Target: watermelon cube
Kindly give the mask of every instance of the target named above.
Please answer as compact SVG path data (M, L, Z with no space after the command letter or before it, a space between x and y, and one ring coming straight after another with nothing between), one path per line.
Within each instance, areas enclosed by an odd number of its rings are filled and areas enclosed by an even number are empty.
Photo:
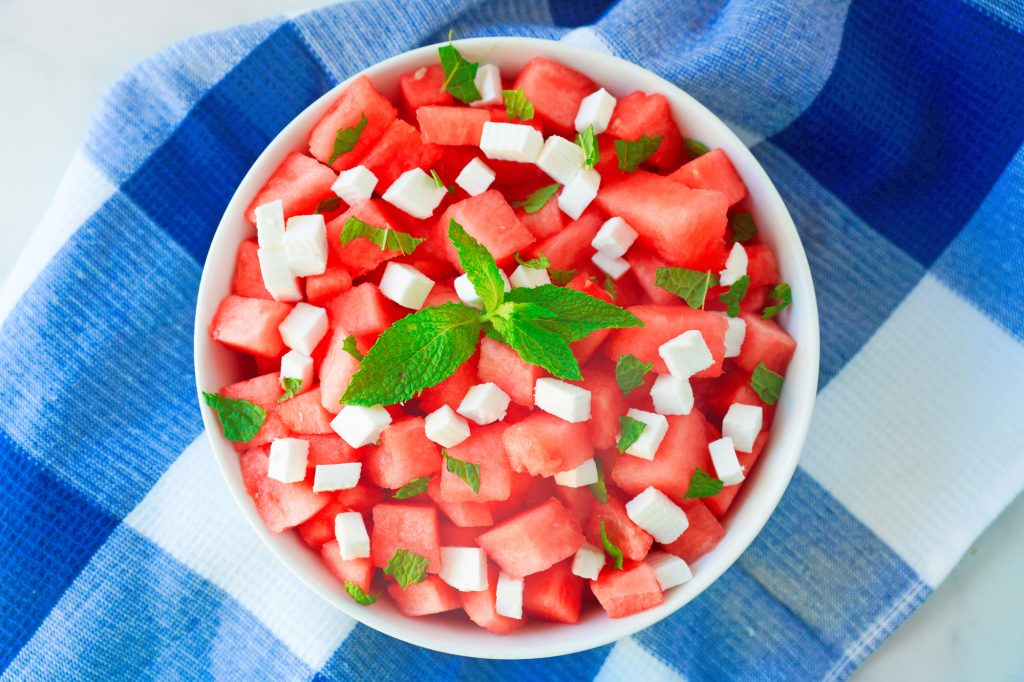
M731 207L746 197L747 189L724 150L717 148L686 163L666 177L694 189L716 190L724 194Z
M437 238L443 243L445 252L450 262L461 270L457 254L448 237L449 222L453 219L486 248L500 265L508 262L515 251L524 251L534 240L533 235L519 220L512 208L500 192L492 189L476 196L464 199L449 206L437 224Z
M496 592L499 574L497 570L491 565L488 570L488 589L476 592L460 592L459 596L464 610L471 620L476 624L495 634L507 634L523 626L526 619L515 619L500 615L496 612Z
M753 372L757 365L762 362L773 372L784 374L796 348L796 342L773 320L762 320L759 314L742 313L741 317L746 323L746 333L739 356L735 358L736 364L748 372Z
M664 306L650 305L631 306L628 310L644 322L644 326L615 330L611 335L611 339L605 348L606 355L615 362L622 354L631 354L643 361L653 363L655 372L668 374L668 369L658 352L661 345L689 330L699 330L711 353L715 364L695 374L693 378L701 378L721 376L725 352L724 337L728 322L720 315L711 311L693 310L684 304Z
M255 224L255 207L277 200L282 200L285 218L312 213L322 199L335 196L330 188L337 178L336 173L316 160L298 152L290 153L257 194L246 210L246 219Z
M591 591L611 618L619 618L628 616L661 604L664 600L664 594L657 579L654 569L646 563L640 562L621 571L608 568L604 569L597 580L590 581Z
M348 445L342 439L332 432L328 435L304 435L303 439L310 443L307 461L307 466L312 469L321 464L330 464L349 463L359 461L362 453Z
M693 562L716 547L724 536L725 530L722 525L701 500L690 500L682 506L688 520L688 527L678 539L671 543L662 545L663 549L681 558L688 563Z
M388 99L379 93L367 76L357 76L341 94L334 105L313 128L309 140L309 148L312 156L338 171L356 166L396 118L397 112ZM367 121L353 149L338 156L333 163L329 163L333 154L334 144L338 131L343 128L353 128L359 125L363 115Z
M588 262L593 251L588 247L603 223L600 213L590 207L578 219L571 222L560 231L533 245L529 253L534 255L542 253L549 259L552 268L561 269L573 269L584 263Z
M624 503L609 493L606 503L595 502L586 530L586 539L595 546L602 547L602 542L600 530L602 519L605 523L605 531L610 541L622 550L625 558L634 561L641 561L650 550L654 538L634 523L627 515ZM616 459L625 459L630 457L620 457Z
M332 247L341 265L355 278L359 277L373 270L386 261L401 255L400 251L383 250L365 238L357 238L343 245L342 240L343 229L346 222L353 217L382 229L391 229L401 232L408 232L408 228L394 216L395 214L383 201L376 199L368 199L354 205L327 225L328 242Z
M419 168L428 171L441 156L443 149L435 144L427 144L421 136L420 131L404 120L396 119L388 128L360 163L374 173L378 179L377 191L383 192L404 172L413 168Z
M393 423L384 429L380 438L380 446L367 452L363 459L363 474L377 486L389 489L398 489L416 478L433 474L441 469L441 452L439 446L428 439L425 434L424 419L420 417L409 417Z
M625 414L628 408L627 402L619 387L613 370L592 369L588 368L584 372L583 387L591 392L591 419L587 424L595 449L602 450L613 448L617 442L619 429L619 418Z
M553 60L543 57L534 57L524 66L516 78L513 89L522 88L527 98L533 103L536 116L553 132L570 139L575 135L575 119L581 100L598 89L595 83L588 77Z
M511 467L516 471L528 471L531 475L548 477L558 473L573 469L594 456L594 448L587 422L569 423L553 415L540 411L535 411L517 423L510 426L504 432L504 445ZM565 447L570 442L573 447Z
M773 286L781 281L776 258L770 248L762 244L745 245L745 249L748 259L747 273L750 278L750 288L755 289L761 287ZM749 292L743 301L743 307L752 310L760 310L760 306L752 306Z
M622 181L601 187L595 203L607 214L621 216L640 234L640 243L649 245L670 264L702 270L708 269L708 264L716 261L724 248L728 204L724 194L711 190L695 190L658 175L637 171Z
M450 376L435 386L425 389L419 397L419 407L425 413L431 413L445 404L455 411L470 388L480 382L477 376L475 356L462 365Z
M266 289L263 283L262 275L257 254L259 246L257 240L252 239L241 242L236 255L236 263L231 282L231 293L240 297L273 300L272 296Z
M321 389L318 387L312 390L306 391L279 404L276 412L290 431L295 434L333 434L330 424L333 415L322 407Z
M525 612L531 616L549 621L573 624L578 622L581 610L584 581L571 572L572 560L567 560L556 564L547 570L527 576L524 581L523 606Z
M352 275L341 265L331 265L330 261L338 258L332 251L328 259L328 269L322 274L305 277L305 286L306 298L309 303L323 308L327 303L338 295L352 287Z
M331 302L328 311L332 323L358 337L376 337L390 326L404 314L398 306L383 296L376 284L365 282L343 293Z
M241 464L243 479L254 501L257 511L270 532L278 533L301 524L314 516L330 502L330 496L313 492L311 482L285 483L266 477L269 464L269 452L264 448L250 448L243 453Z
M494 520L490 507L487 503L475 502L449 502L439 499L437 503L442 512L447 516L456 527L474 529L494 525Z
M595 498L593 493L588 487L572 488L558 485L554 485L555 493L563 504L573 515L583 528L588 522Z
M447 451L454 458L480 465L480 485L478 493L474 493L467 483L446 468L442 467L440 481L440 498L447 502L485 502L506 500L510 497L511 489L512 471L503 444L503 435L508 427L501 422L486 426L473 428L470 437Z
M694 409L688 416L667 416L669 428L655 458L649 461L638 457L622 456L616 458L611 471L611 477L615 484L631 497L639 494L649 486L653 486L678 503L682 502L694 472L699 466L705 473L714 474L709 452L705 418Z
M436 105L448 105L456 103L453 96L442 89L446 79L443 69L438 63L427 67L423 67L413 72L400 77L399 84L402 101L407 112L416 112L420 107Z
M226 397L236 399L243 399L259 405L265 409L276 409L278 399L282 392L279 381L279 376L276 371L231 384L221 388L220 394Z
M442 520L440 527L440 534L442 546L447 547L476 547L476 539L479 534L483 532L483 528L474 526L462 527L450 522Z
M239 463L244 486L250 496L254 495L261 480L267 476L269 461L269 447L265 444L258 446L249 447L239 453Z
M425 616L453 610L458 608L463 604L456 590L448 585L436 575L429 575L424 581L409 585L403 590L396 582L389 583L387 590L389 596L401 613L407 616Z
M673 118L670 105L664 95L657 93L646 93L635 91L618 100L607 133L612 137L623 140L639 140L643 134L650 137L663 136L658 148L644 164L653 168L665 172L678 167L684 157L684 148L683 139Z
M343 348L343 341L352 334L340 324L335 327L329 342L327 353L320 366L319 373L321 404L324 409L331 414L338 414L342 408L340 401L342 396L347 388L352 376L359 369L359 362Z
M319 548L335 539L335 518L337 514L348 510L337 502L330 502L311 518L299 525L296 529L304 541L313 548Z
M770 423L774 410L774 406L768 406L763 402L751 386L751 374L735 367L720 378L712 380L700 380L692 382L694 390L696 407L712 422L720 424L730 406L735 403L760 406L765 410L764 419L765 423Z
M321 556L330 573L336 577L343 584L350 582L354 583L367 594L371 593L374 571L374 566L369 558L361 558L346 560L341 558L339 543L336 539L321 546Z
M436 507L424 505L391 503L382 503L372 507L373 527L371 535L371 552L374 565L383 568L398 549L406 549L426 558L428 562L427 570L431 573L439 573L441 564L438 519Z
M561 232L565 225L564 214L558 206L557 201L549 200L541 209L533 213L528 213L522 208L516 209L516 214L524 226L538 239L543 239Z
M382 490L368 483L361 483L350 489L342 490L334 492L334 500L346 510L359 512L365 514L369 513L383 498Z
M291 311L292 305L271 300L228 295L221 302L209 328L212 338L227 346L236 350L258 356L273 357L281 355L285 349L278 327Z
M478 146L480 142L484 123L492 120L488 110L451 106L426 106L417 109L416 115L424 142L449 146Z
M507 520L478 536L477 543L502 570L514 577L523 577L543 571L575 554L584 541L580 526L570 512L555 498L550 499Z
M537 379L547 376L547 372L540 367L523 361L515 350L508 346L487 336L482 336L479 348L478 374L480 382L493 382L506 393L514 402L525 407L532 408L534 404L534 386Z
M681 298L655 284L658 269L667 266L665 262L650 250L635 244L630 250L626 259L631 264L631 271L643 292L656 305L671 305L680 303Z

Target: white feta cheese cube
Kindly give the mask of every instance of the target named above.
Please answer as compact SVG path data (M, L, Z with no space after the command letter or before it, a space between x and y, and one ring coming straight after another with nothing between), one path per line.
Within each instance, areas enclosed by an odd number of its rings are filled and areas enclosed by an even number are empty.
M307 466L309 446L309 441L293 438L274 439L271 445L267 476L284 483L295 483L304 480Z
M638 238L638 234L622 217L612 217L604 222L592 241L591 245L598 251L610 258L619 258L623 256Z
M645 561L652 568L663 591L692 580L693 574L687 563L679 557L664 551L653 551L646 556Z
M581 101L575 120L575 127L578 132L582 132L589 126L593 126L594 134L600 134L606 131L613 113L616 103L616 98L609 94L606 89L602 88L587 96Z
M513 272L510 279L512 286L518 288L532 288L551 283L550 276L547 269L530 268L519 264Z
M283 390L285 378L299 379L302 383L299 392L309 389L313 383L314 361L310 356L297 350L291 350L282 356L279 380Z
M419 168L414 168L401 174L382 195L383 200L415 218L424 219L430 218L443 199L448 190L444 187L439 187L432 177Z
M496 178L496 173L479 158L474 158L464 167L455 180L456 184L472 196L476 196L486 191Z
M582 148L577 144L557 135L552 135L546 139L540 154L536 162L537 166L557 182L564 185L570 182L583 167L585 158Z
M276 301L291 302L302 300L303 296L297 279L289 267L287 253L283 248L261 248L257 249L257 254L264 286Z
M538 158L544 143L543 135L536 129L529 125L486 121L483 125L483 129L479 146L487 158L498 160L513 161L527 163L534 163Z
M479 425L486 425L504 419L510 402L510 397L494 383L488 382L472 386L464 397L456 411Z
M455 589L462 592L476 592L488 589L487 560L486 556L482 548L468 547L441 547L440 549L441 559L441 569L440 576L442 580Z
M556 473L554 476L555 483L564 487L575 488L591 485L599 481L597 466L595 461L592 457L573 469L567 471Z
M483 304L474 287L467 275L463 274L454 279L454 287L456 294L462 302L478 308L482 308ZM508 278L500 269L499 272L504 284L504 292L510 291L512 287Z
M503 91L500 70L495 64L484 63L479 65L473 81L482 98L471 102L469 106L478 107L503 104Z
M722 481L724 486L732 486L741 483L744 479L743 467L739 463L732 439L728 437L724 437L709 443L708 447L717 477Z
M633 408L627 411L627 416L644 423L645 427L636 441L625 450L625 454L649 460L653 460L668 430L668 423L666 418L662 415Z
M658 374L650 392L656 413L664 415L688 415L694 406L694 397L692 389L688 380L675 377L669 374Z
M726 261L724 269L720 271L719 283L723 286L730 286L743 276L747 274L748 261L748 257L743 245L736 241L731 249Z
M363 517L359 512L352 511L339 513L335 517L335 537L338 542L342 559L347 560L370 557L370 542Z
M524 578L514 578L503 572L500 572L496 588L496 594L495 609L497 614L506 617L516 619L522 619L524 582Z
M591 580L596 580L606 561L606 556L603 550L596 547L585 541L574 556L572 567L572 573L579 577Z
M712 366L715 362L700 330L689 330L665 343L659 347L658 352L672 375L682 379L688 379L697 373Z
M665 544L673 542L688 528L688 520L684 511L663 493L654 487L649 487L625 504L627 516L640 527L652 535L657 542Z
M287 254L289 267L294 275L302 277L323 274L326 270L328 250L325 219L322 214L295 216L288 219L284 240L284 247Z
M379 405L370 407L351 405L347 405L331 420L331 427L347 444L354 448L362 447L378 441L382 432L391 422L391 416L385 408Z
M761 430L763 421L763 408L759 406L754 406L738 403L733 403L724 417L722 427L722 435L732 439L735 449L740 452L750 453Z
M598 251L591 257L591 261L614 280L618 279L630 269L630 264L624 258L612 258L600 251Z
M315 469L313 488L314 492L323 492L352 489L358 484L361 473L361 462L352 462L350 463L326 464L317 465Z
M591 392L581 387L553 378L541 378L536 380L534 390L535 406L540 409L571 423L587 421L591 418Z
M360 165L340 172L337 180L331 185L331 190L347 204L352 205L370 198L378 182L376 175L364 166Z
M595 169L581 168L572 178L569 182L564 185L557 199L559 208L573 219L578 219L584 211L596 197L600 186L601 176Z
M326 310L320 307L314 306L304 302L298 302L293 308L286 318L279 324L279 332L284 343L287 347L301 352L310 356L328 331L328 320Z
M269 249L284 249L284 243L285 223L282 200L279 199L259 206L254 209L256 223L258 244L260 248Z
M470 428L467 421L447 405L443 405L425 417L425 434L428 439L446 448L452 448L467 439L470 435Z
M740 354L746 331L746 323L744 319L740 317L730 317L724 313L720 313L727 323L727 327L724 339L725 358L736 357Z
M412 266L391 261L387 265L380 281L379 288L382 294L387 298L406 308L417 310L421 309L435 282Z

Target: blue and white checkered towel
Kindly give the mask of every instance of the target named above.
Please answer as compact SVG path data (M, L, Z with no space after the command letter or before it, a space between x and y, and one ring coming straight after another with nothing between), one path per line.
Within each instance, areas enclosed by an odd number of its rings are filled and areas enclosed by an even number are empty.
M702 3L673 0L419 0L372 2L358 0L288 19L279 18L186 41L135 68L111 91L38 234L0 298L0 667L10 679L156 678L424 680L441 679L836 679L845 677L928 596L984 527L1024 486L1024 137L1024 11L1000 0L708 0ZM701 597L663 622L615 645L558 659L505 663L456 658L410 647L356 624L313 595L270 556L229 498L204 441L193 382L191 336L197 284L212 232L238 181L275 133L317 96L355 71L414 46L443 39L450 27L461 37L509 34L561 39L616 53L664 75L697 97L739 131L781 190L805 241L820 298L823 350L819 404L801 466L775 515L741 560Z

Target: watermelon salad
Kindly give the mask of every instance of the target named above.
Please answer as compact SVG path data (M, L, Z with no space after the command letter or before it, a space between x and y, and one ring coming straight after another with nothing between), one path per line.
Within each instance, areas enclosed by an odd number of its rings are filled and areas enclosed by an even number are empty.
M383 597L410 618L459 613L493 633L510 633L531 619L575 624L589 607L619 618L663 603L665 592L692 578L692 564L724 537L723 519L766 445L785 372L796 345L775 318L792 300L770 249L759 240L744 184L725 152L684 136L662 94L635 91L616 98L584 74L541 56L515 73L503 73L493 64L471 62L450 43L440 48L438 62L401 77L397 102L384 97L366 76L355 77L311 130L307 147L293 151L258 192L245 213L256 235L239 246L230 288L208 328L213 339L247 357L250 378L203 394L237 452L245 487L270 532L297 532L354 601L368 608Z

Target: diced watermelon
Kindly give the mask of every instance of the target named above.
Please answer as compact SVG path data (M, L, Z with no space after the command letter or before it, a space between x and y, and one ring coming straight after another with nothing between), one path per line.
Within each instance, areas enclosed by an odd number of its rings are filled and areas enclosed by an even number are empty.
M486 248L500 265L510 260L514 252L522 251L534 241L533 235L519 220L514 211L501 193L493 189L455 203L448 207L437 225L437 239L443 243L446 255L453 264L459 267L459 260L456 252L448 237L449 222L453 219Z
M509 119L506 107L503 105L496 105L486 108L489 112L491 121L499 123L511 123L525 125L532 127L543 134L545 134L545 129L544 125L538 117L533 118L525 121L518 119ZM534 165L532 164L522 164L525 165Z
M724 356L724 337L728 322L720 315L711 311L693 310L680 301L680 305L661 306L653 305L634 306L627 309L644 322L644 326L615 330L605 348L606 355L615 362L622 354L631 354L643 361L653 363L655 372L668 374L668 369L658 352L661 345L689 330L699 330L711 353L714 363L711 367L695 374L695 378L715 377L722 373Z
M638 170L622 181L601 187L596 200L598 206L607 214L623 217L639 234L641 242L651 245L669 264L697 269L707 269L706 264L715 260L724 248L724 239L727 223L727 202L723 194L710 190L695 190L657 175Z
M324 163L328 163L333 155L334 143L339 129L356 127L365 115L367 122L353 149L340 155L329 165L338 171L356 166L396 118L397 112L388 99L379 93L367 76L358 76L341 94L336 103L313 128L309 140L310 154Z
M442 520L440 524L440 534L442 546L447 547L476 547L476 537L483 532L484 528L472 526L470 527L461 527L450 522Z
M428 171L441 156L442 149L434 144L426 144L419 131L409 123L401 119L396 119L388 128L362 160L361 163L378 177L377 191L383 193L402 173L413 168L419 168Z
M452 522L456 526L464 528L478 528L494 525L494 520L490 507L487 503L475 502L449 502L440 499L437 504L442 511Z
M595 501L586 531L586 538L592 544L598 547L603 545L600 532L601 520L605 520L605 531L610 541L621 549L626 559L640 561L647 555L653 542L653 537L634 523L627 515L624 503L609 493L606 503ZM616 459L621 460L629 456L623 456Z
M484 335L480 341L478 373L480 382L492 382L508 394L513 401L525 407L532 408L534 404L534 387L537 379L547 376L547 372L540 367L523 361L515 350L509 346Z
M322 307L332 299L352 287L352 275L342 265L331 265L330 261L338 258L333 251L329 254L328 269L322 274L305 277L305 285L306 299L310 304Z
M522 88L528 100L533 103L536 116L553 132L571 139L575 133L575 119L581 100L598 89L593 81L581 73L545 57L535 57L528 62L518 74L513 89Z
M329 312L332 322L358 337L376 337L405 314L394 303L384 297L376 284L365 282L341 294L330 303Z
M750 278L750 285L752 289L764 286L773 286L781 281L776 258L770 248L762 244L745 245L745 249L748 259L747 273ZM748 307L750 303L750 294L743 300L743 307ZM751 307L750 309L761 309Z
M385 567L397 549L406 549L428 559L428 573L439 573L441 565L438 519L436 507L412 504L380 503L373 508L373 527L371 535L371 552L374 564L378 567Z
M577 275L569 282L565 286L576 290L607 302L611 302L612 298L610 294L604 287L599 285L585 271Z
M573 515L583 528L588 522L595 498L593 493L588 487L574 488L555 485L555 492L564 505Z
M653 486L678 503L682 502L688 489L691 476L698 467L708 474L714 474L710 458L704 417L694 409L688 416L667 416L669 428L655 458L651 460L630 456L617 457L612 468L611 477L619 488L629 496L636 496L649 486Z
M590 334L584 338L569 344L577 361L581 365L585 364L596 352L603 342L607 339L610 334L610 329L600 329L590 333Z
M336 434L332 433L328 435L304 435L303 439L310 443L307 463L309 468L313 468L317 465L324 464L332 464L356 462L360 460L361 453L347 444Z
M248 447L239 453L239 463L244 486L250 497L255 493L261 480L266 477L269 464L269 447L265 444L258 446Z
M239 246L236 256L236 263L231 282L231 293L240 297L273 300L272 295L266 290L263 281L257 253L259 247L256 240L252 239L243 241Z
M584 380L582 386L591 392L591 420L587 423L595 448L601 450L612 448L617 441L619 429L619 418L625 414L628 408L626 400L619 387L613 372L587 368L584 372Z
M746 197L747 189L724 150L717 148L686 163L667 177L694 189L716 190L724 194L730 206L734 205Z
M503 445L503 435L508 427L503 422L480 427L474 426L469 437L461 443L447 450L453 458L480 465L480 485L478 493L474 493L467 483L443 466L441 471L440 488L441 498L449 502L485 502L506 500L510 497L512 472Z
M746 323L746 332L739 356L735 358L736 364L748 372L753 372L757 365L762 362L773 372L784 374L796 348L796 342L773 320L762 320L759 314L741 313L741 317Z
M597 580L590 581L591 591L611 618L619 618L628 616L661 604L664 600L664 595L653 568L646 563L640 562L621 571L605 568Z
M350 489L342 490L334 492L334 500L347 510L356 511L365 514L369 513L383 498L383 492L377 487L367 483L361 483Z
M267 477L269 462L269 454L266 448L250 448L243 453L241 464L243 479L255 503L258 512L267 528L272 532L277 533L296 526L311 518L331 501L329 495L313 493L311 482L285 483Z
M565 225L564 215L556 200L548 200L541 209L533 213L528 213L522 208L516 209L516 213L523 225L538 239L543 239L561 232Z
M400 612L407 616L425 616L453 610L461 607L462 603L458 592L448 585L436 575L428 575L425 581L409 585L403 590L396 582L389 583L387 590L388 594Z
M588 262L593 251L589 246L604 221L599 212L589 207L579 218L566 225L563 229L531 247L530 253L534 255L542 253L549 259L552 268L561 269L572 269L583 263ZM553 198L549 203L554 202Z
M424 67L400 77L399 84L402 99L405 109L410 112L414 112L424 106L454 104L455 100L451 94L443 90L445 75L442 67L438 63L428 67Z
M266 410L267 414L265 422L255 436L249 441L245 443L237 443L236 446L241 449L253 448L260 445L271 442L276 438L283 438L289 435L288 429L278 415L276 401L281 392L278 373L274 372L226 386L221 389L220 394L229 398L240 398L258 404Z
M629 250L626 259L630 264L632 273L645 294L657 305L670 305L680 303L680 297L655 285L657 269L668 266L665 262L649 250L639 245L635 245Z
M479 146L484 123L491 120L490 113L483 109L449 106L426 106L417 109L416 114L424 142L450 146Z
M354 205L327 225L328 240L343 267L355 278L373 270L386 261L401 255L399 251L382 250L366 238L357 238L343 245L342 240L343 229L346 222L353 217L382 229L391 229L401 232L408 232L408 228L396 218L395 214L383 201L376 199L368 199Z
M484 158L485 164L494 171L496 176L491 189L499 189L508 200L521 200L525 198L525 188L542 186L551 184L551 178L535 164L510 161L506 161Z
M374 485L389 489L398 489L416 478L433 474L439 471L441 466L441 454L439 446L426 437L423 417L410 417L393 423L384 429L380 438L380 446L366 453L363 459L363 472Z
M312 547L318 548L335 539L335 517L340 513L347 511L345 507L336 502L330 502L314 516L295 528L304 541Z
M498 571L491 565L488 570L488 588L478 592L460 592L459 596L464 610L471 620L476 624L495 634L507 634L522 627L525 623L525 619L515 619L497 614L496 607L496 591L498 579Z
M212 338L229 347L250 354L268 357L280 356L285 348L278 329L279 325L290 312L292 308L290 304L269 300L228 295L221 302L209 328Z
M255 207L280 199L283 205L283 211L286 218L296 215L311 214L322 199L335 196L330 188L337 178L336 173L316 160L298 152L289 154L263 187L257 194L246 210L245 215L250 222L255 223Z
M584 541L580 526L570 512L554 497L545 502L507 520L478 536L477 542L492 560L511 576L522 577L542 571L575 554Z
M657 150L644 164L664 172L678 167L684 157L683 139L672 116L671 108L665 96L659 93L646 93L635 91L618 100L607 131L610 136L624 140L639 140L643 134L651 138L661 135L662 139Z
M720 518L724 516L742 488L742 484L724 487L721 492L714 496L703 500L704 504L714 515ZM755 442L751 453L738 452L737 456L740 464L744 471L745 475L749 475L754 465L766 446L769 436L769 431L762 430Z
M343 584L350 582L354 583L367 594L371 593L374 570L372 562L367 558L361 558L346 560L341 558L340 547L337 540L333 540L323 545L321 549L321 555L325 564L330 572Z
M567 560L556 564L547 570L527 576L524 581L523 605L524 611L532 617L550 621L573 624L578 622L581 610L584 581L573 574L571 569L572 561Z
M470 388L480 382L477 376L475 356L463 364L450 376L440 383L423 391L419 398L419 406L426 414L434 411L443 405L448 405L452 410L456 410Z
M598 143L599 159L597 163L594 167L601 176L601 186L613 183L626 177L630 174L618 168L618 159L614 142L614 138L607 134L598 135Z
M359 369L359 362L343 348L343 341L352 334L343 326L339 324L335 327L329 342L327 353L319 369L319 375L322 407L331 414L338 414L342 407L340 403L341 398L347 388L352 376Z
M535 411L519 422L508 427L504 434L504 445L508 460L515 471L526 471L535 476L549 476L572 469L594 456L594 448L586 422L569 423L553 415L540 411ZM573 447L565 447L570 442Z
M424 307L435 306L450 302L459 302L459 298L453 288L440 284L435 284L428 295L424 302Z
M318 387L312 390L302 393L279 404L277 412L289 430L296 434L333 434L330 422L333 415L325 410L322 406L321 389Z
M693 562L716 547L724 536L725 530L721 523L717 519L700 500L689 500L683 507L688 520L688 527L678 539L671 543L662 545L663 549L678 556L688 563Z
M695 398L695 405L710 420L715 423L720 423L731 405L736 402L749 405L759 406L764 409L764 423L770 423L774 410L774 406L769 406L764 403L750 385L751 375L740 368L735 368L718 379L712 380L700 380L692 382Z
M526 506L524 503L527 493L531 491L535 479L529 473L512 471L510 493L508 500L488 503L496 523L506 519L522 510Z

